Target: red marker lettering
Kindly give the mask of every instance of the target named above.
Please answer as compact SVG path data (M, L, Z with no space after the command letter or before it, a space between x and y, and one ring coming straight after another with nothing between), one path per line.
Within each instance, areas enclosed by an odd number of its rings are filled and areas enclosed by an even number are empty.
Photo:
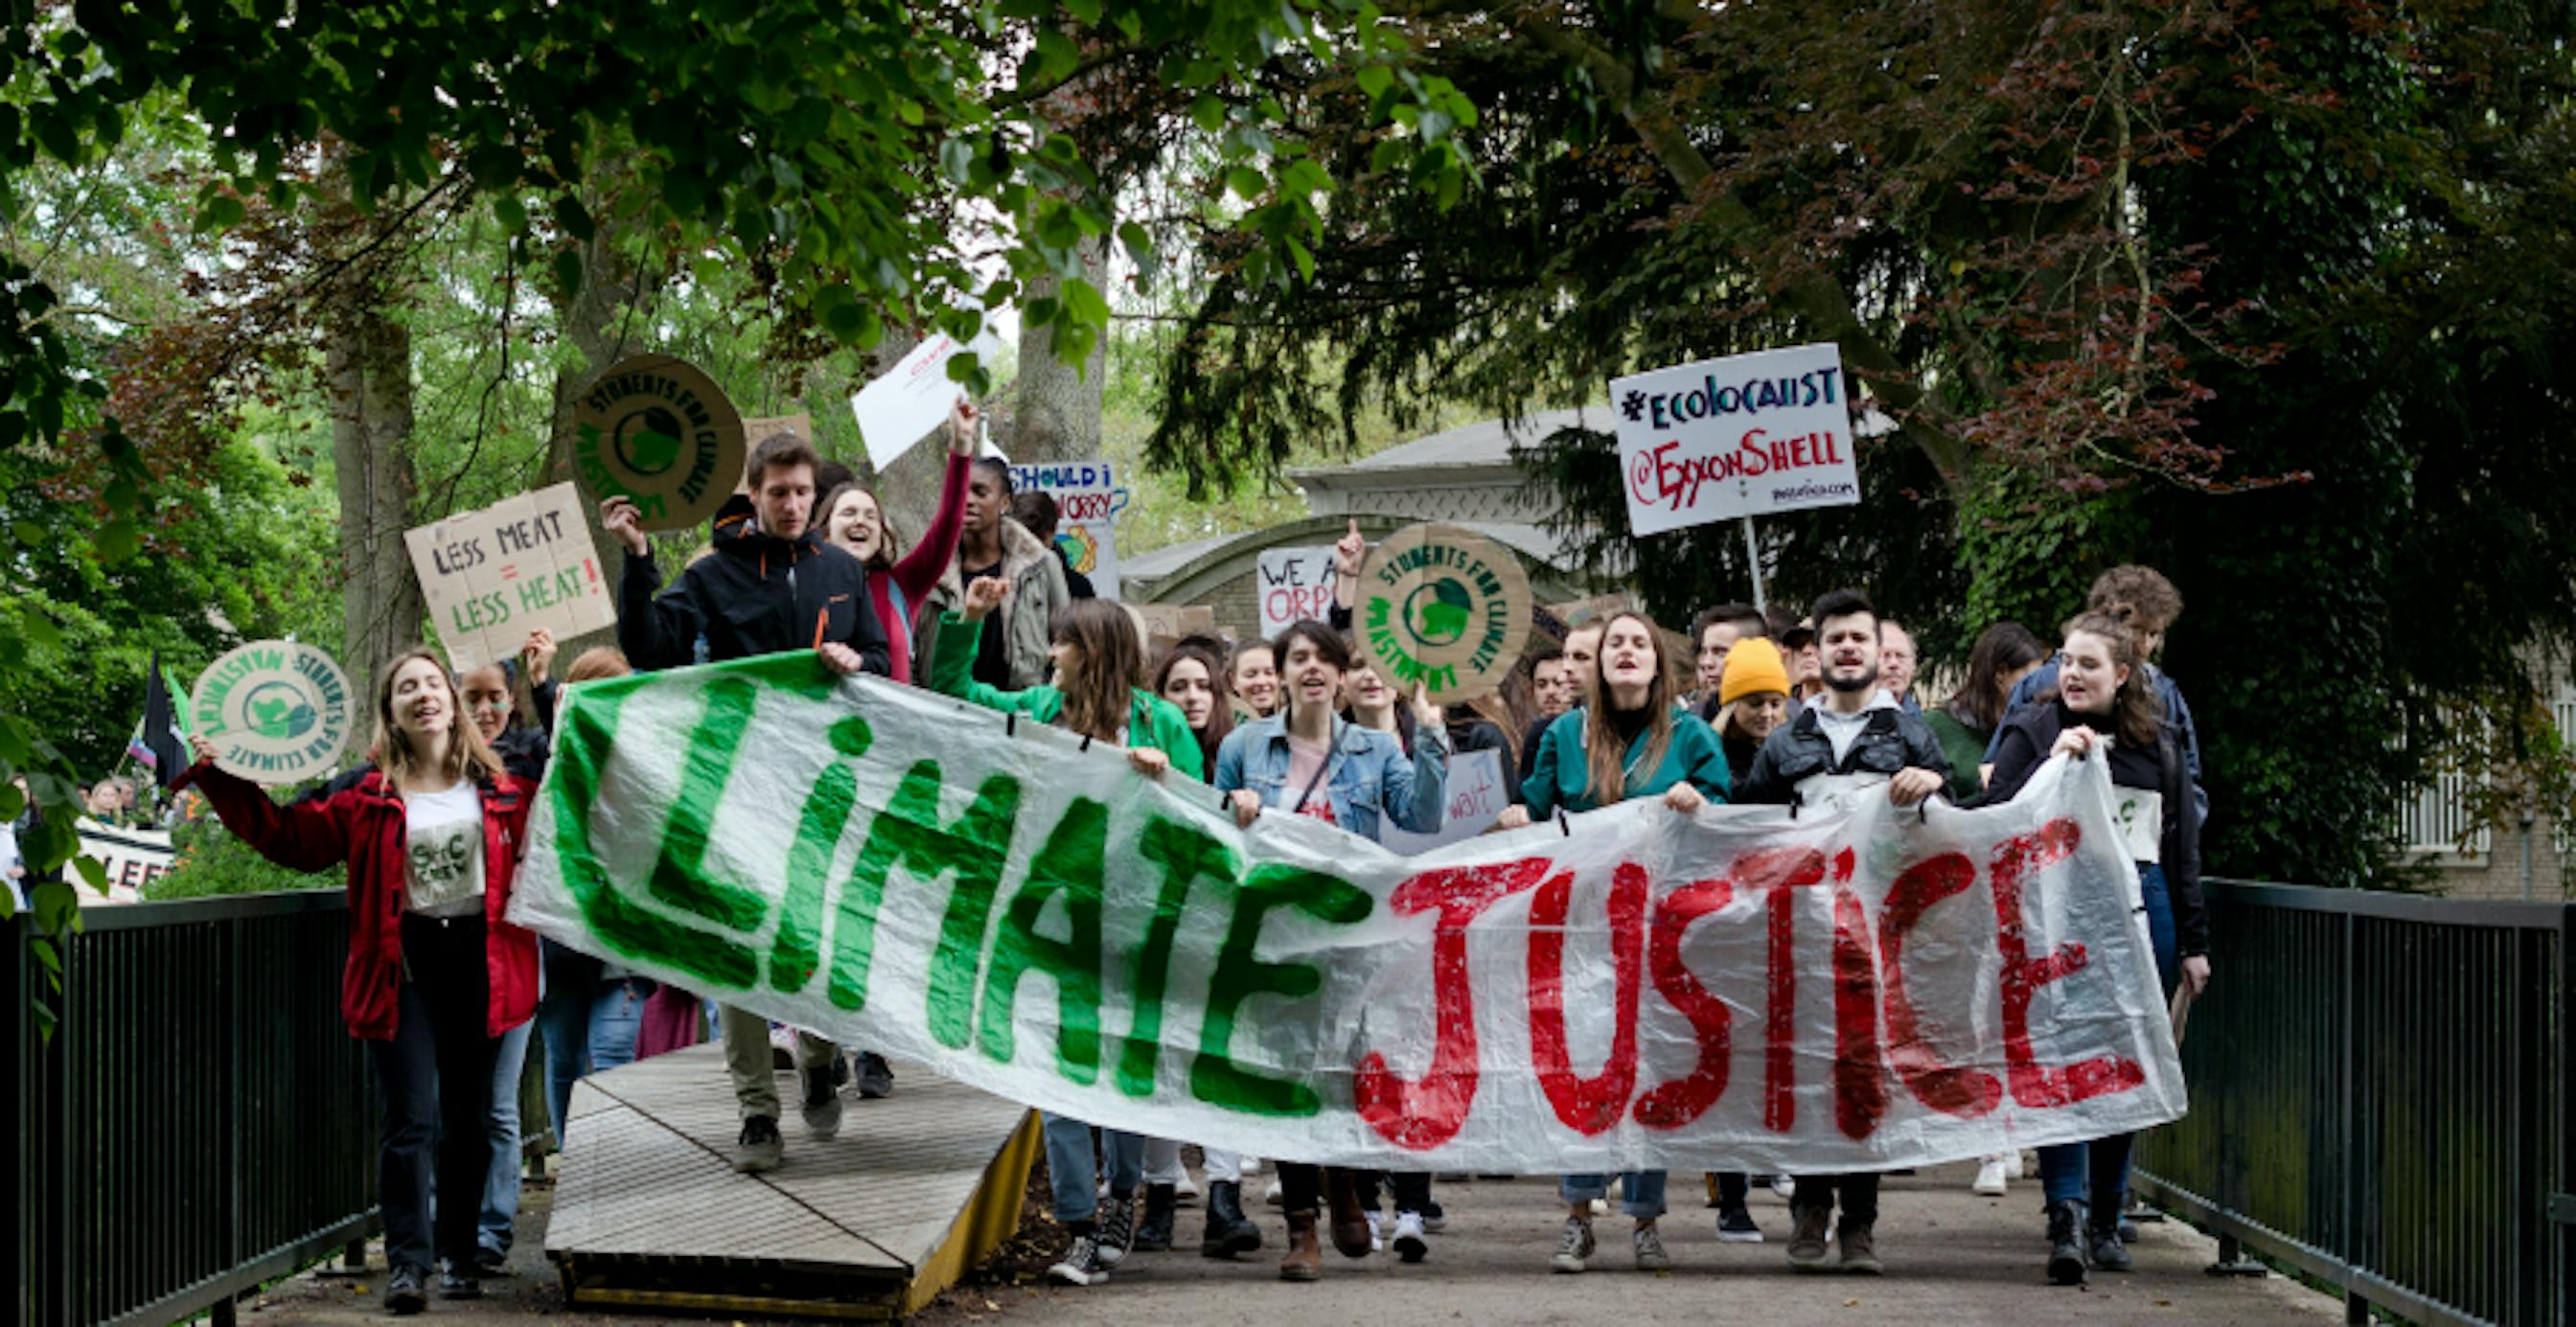
M1879 941L1887 1058L1914 1096L1931 1108L1963 1118L1981 1117L2000 1104L2003 1085L1990 1074L1945 1065L1922 1038L1918 1014L1906 990L1901 953L1905 938L1933 905L1966 891L1974 881L1974 866L1963 853L1947 853L1909 865L1892 883L1881 913Z
M1652 1128L1675 1129L1693 1122L1722 1096L1728 1084L1731 1052L1731 1008L1711 993L1682 961L1681 940L1695 921L1726 906L1733 898L1733 881L1722 878L1692 882L1673 891L1655 909L1648 949L1647 965L1660 995L1693 1024L1699 1062L1686 1077L1663 1084L1639 1099L1632 1114L1638 1122Z
M1571 1070L1564 1015L1562 971L1564 932L1575 876L1562 872L1542 886L1532 902L1529 935L1529 1017L1534 1066L1542 1088L1560 1120L1583 1135L1597 1135L1616 1124L1633 1092L1638 1071L1636 1033L1643 924L1650 890L1644 867L1624 861L1616 868L1607 908L1613 955L1616 1009L1613 1042L1602 1073L1586 1079Z
M1466 928L1490 905L1535 885L1545 873L1549 860L1538 859L1428 872L1405 881L1390 896L1390 907L1398 916L1437 911L1432 965L1437 1031L1432 1066L1422 1079L1413 1083L1392 1074L1382 1054L1371 1050L1361 1060L1353 1086L1362 1118L1386 1140L1413 1150L1431 1150L1451 1139L1462 1128L1479 1086L1478 1055L1472 992L1468 981Z
M2002 961L2001 989L2008 1076L2013 1098L2025 1107L2040 1108L2070 1104L2140 1085L2145 1077L2137 1062L2103 1056L2058 1067L2039 1065L2029 1035L2029 1007L2039 987L2083 969L2088 961L2084 946L2071 942L2059 945L2046 959L2030 960L2022 922L2021 889L2025 879L2071 856L2081 839L2080 828L2069 818L2049 822L2033 835L2018 837L1996 846L1991 873Z

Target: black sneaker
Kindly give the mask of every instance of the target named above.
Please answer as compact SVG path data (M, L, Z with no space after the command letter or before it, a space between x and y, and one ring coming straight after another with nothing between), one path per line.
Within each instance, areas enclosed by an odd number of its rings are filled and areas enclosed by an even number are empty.
M818 1066L803 1071L802 1077L804 1090L801 1106L801 1115L809 1135L819 1140L827 1140L835 1137L842 1120L843 1106L833 1080L833 1069L829 1066Z
M738 1172L754 1173L777 1170L783 1161L783 1142L775 1119L766 1115L754 1115L745 1120L733 1159L733 1166Z
M477 1279L486 1280L504 1279L511 1275L505 1252L483 1247L478 1251L473 1264L473 1273Z
M447 1300L473 1300L482 1298L483 1293L480 1281L473 1276L470 1269L461 1271L451 1262L440 1273L438 1279L438 1289L441 1298Z
M1076 1235L1065 1255L1049 1268L1049 1275L1064 1283L1080 1286L1094 1286L1106 1283L1110 1275L1108 1265L1101 1259L1098 1244L1093 1234Z
M422 1313L427 1306L427 1276L423 1268L405 1265L393 1268L384 1293L384 1306L390 1313L407 1316Z
M1124 1258L1134 1244L1134 1218L1132 1198L1122 1198L1113 1195L1100 1203L1097 1245L1097 1255L1102 1264L1113 1267Z
M1763 1233L1747 1208L1741 1206L1723 1210L1717 1229L1717 1237L1722 1243L1763 1243Z
M894 1092L894 1077L889 1063L879 1054L872 1052L860 1052L858 1058L857 1083L860 1097L864 1100L884 1099Z

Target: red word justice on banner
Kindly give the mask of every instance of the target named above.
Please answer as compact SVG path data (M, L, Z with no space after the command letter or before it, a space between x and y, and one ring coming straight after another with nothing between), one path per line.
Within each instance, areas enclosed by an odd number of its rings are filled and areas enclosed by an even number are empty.
M1853 1140L1869 1138L1888 1111L1891 1076L1927 1108L1970 1120L1996 1110L2007 1092L2024 1109L2064 1106L2140 1086L2146 1076L2138 1062L2105 1056L2055 1066L2039 1062L2032 1045L2029 1010L2037 990L2087 967L2086 947L2072 941L2031 956L2022 921L2022 890L2033 875L2072 856L2082 837L2074 820L2060 819L1997 845L1987 866L1996 917L2007 1084L1980 1070L1942 1063L1918 1032L1921 1017L1904 984L1904 945L1926 910L1971 888L1978 869L1965 853L1949 852L1911 863L1898 873L1873 920L1855 888L1852 849L1774 848L1741 854L1718 877L1684 884L1651 905L1647 870L1633 861L1617 865L1605 903L1617 997L1608 1059L1599 1075L1580 1076L1570 1067L1564 1008L1563 949L1575 877L1544 858L1429 871L1401 883L1389 900L1397 915L1434 914L1432 981L1438 1032L1429 1069L1418 1081L1398 1077L1377 1050L1362 1056L1355 1079L1356 1104L1367 1126L1392 1143L1416 1151L1434 1150L1459 1134L1477 1097L1480 1076L1474 997L1469 977L1468 929L1481 915L1508 898L1534 891L1528 929L1527 1012L1535 1075L1557 1119L1585 1136L1603 1134L1629 1115L1649 1129L1678 1129L1699 1118L1728 1092L1733 1013L1683 961L1681 939L1689 927L1740 897L1762 900L1767 942L1762 1099L1764 1127L1784 1134L1795 1125L1795 1013L1801 993L1793 890L1825 889L1832 899L1828 989L1808 994L1832 1002L1835 1043L1830 1070L1837 1128ZM1698 1063L1680 1079L1639 1084L1638 1010L1648 983L1694 1029Z

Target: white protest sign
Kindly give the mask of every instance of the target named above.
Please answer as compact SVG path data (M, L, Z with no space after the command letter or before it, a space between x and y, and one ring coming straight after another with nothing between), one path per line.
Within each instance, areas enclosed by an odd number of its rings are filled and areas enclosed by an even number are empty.
M1045 1110L1247 1153L1377 1169L1561 1173L1660 1167L1817 1174L1933 1164L2132 1131L2180 1118L2187 1101L2133 864L2113 822L2105 762L2053 759L2006 805L1896 809L1882 796L1835 813L1727 805L1679 816L1651 797L1406 858L1309 817L1267 811L1242 831L1202 783L1137 775L1119 750L876 677L834 675L800 652L589 683L567 692L507 918L583 953Z
M1055 540L1072 569L1088 577L1098 596L1116 601L1120 593L1113 518L1127 505L1131 494L1115 482L1113 467L1106 461L1082 461L1011 466L1013 491L1045 491L1055 498L1058 506L1059 522Z
M615 624L614 590L602 572L574 484L562 483L406 532L406 542L429 609L454 667L461 671L515 655L532 630L543 628L560 640Z
M965 388L948 377L948 363L962 353L974 353L987 364L1000 345L989 329L970 344L960 343L944 334L933 333L882 376L870 382L851 398L851 406L873 467L880 474L945 421Z
M151 881L169 873L176 866L176 854L169 831L159 829L113 827L84 816L75 821L80 854L99 861L105 870L109 891L104 901L114 903L140 902Z
M1609 388L1632 532L1644 535L1732 518L1823 506L1856 504L1860 500L1848 390L1836 344L1818 343L1677 366L1612 380Z
M1255 587L1261 638L1273 639L1299 620L1325 621L1333 605L1336 576L1332 546L1264 549L1258 555Z
M1490 749L1470 752L1453 752L1446 760L1444 817L1440 829L1430 834L1412 834L1389 820L1381 823L1381 844L1402 857L1417 855L1480 835L1498 820L1507 804L1502 776L1502 752Z

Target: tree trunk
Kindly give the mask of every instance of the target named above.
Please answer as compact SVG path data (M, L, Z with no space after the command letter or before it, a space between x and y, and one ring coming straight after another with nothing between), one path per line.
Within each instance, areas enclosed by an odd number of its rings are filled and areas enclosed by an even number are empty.
M559 291L552 292L558 330L583 361L559 370L554 386L545 484L573 480L574 415L577 399L621 359L643 351L634 333L645 321L632 315L648 294L646 275L622 258L615 245L619 229L605 218L610 210L595 197L590 200L593 214L603 218L581 252L584 279L580 288L569 300ZM621 574L622 552L600 524L596 501L585 494L579 508L604 574L614 580ZM616 643L614 625L557 643L560 652L553 669L558 678L583 649Z
M1053 326L1035 327L1022 323L1013 429L1005 447L1014 463L1099 459L1102 448L1106 334L1079 366L1057 358ZM1107 290L1107 267L1102 241L1095 236L1086 238L1079 247L1084 275L1097 289ZM1057 297L1061 282L1051 275L1029 284L1027 299Z
M339 301L327 314L326 372L330 389L335 466L340 506L339 536L345 609L341 660L362 696L372 697L378 673L397 653L421 640L425 607L404 539L410 521L414 482L408 448L414 418L409 328L387 314L375 292L362 289ZM360 704L352 747L361 750L372 737L372 700Z

